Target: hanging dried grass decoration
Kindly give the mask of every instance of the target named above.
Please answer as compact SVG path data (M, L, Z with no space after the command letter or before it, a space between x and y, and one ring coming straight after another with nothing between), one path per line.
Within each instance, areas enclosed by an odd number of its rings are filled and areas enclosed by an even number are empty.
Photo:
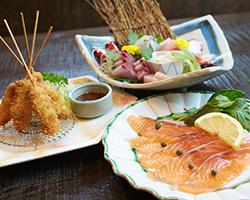
M168 23L161 10L159 4L156 0L109 0L86 0L99 14L108 25L112 31L114 35L115 39L120 46L126 44L127 40L128 31L131 30L137 33L148 35L158 36L164 38L175 38L174 34L171 30Z

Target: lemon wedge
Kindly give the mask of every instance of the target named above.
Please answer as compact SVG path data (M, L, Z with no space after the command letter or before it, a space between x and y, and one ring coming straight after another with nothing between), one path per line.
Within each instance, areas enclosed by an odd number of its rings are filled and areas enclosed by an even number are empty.
M206 131L211 134L216 134L220 138L226 143L236 149L239 147L242 141L244 134L244 130L241 124L234 118L229 115L222 113L217 112L213 112L204 115L198 118L195 122L195 126L200 128Z

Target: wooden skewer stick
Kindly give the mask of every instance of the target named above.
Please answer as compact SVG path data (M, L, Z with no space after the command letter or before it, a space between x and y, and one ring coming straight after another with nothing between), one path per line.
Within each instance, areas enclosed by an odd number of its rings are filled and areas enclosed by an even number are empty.
M11 53L20 64L23 68L24 66L24 64L22 62L14 52L5 40L0 36L0 39L6 47Z
M27 72L31 79L32 79L32 76L25 61L19 48L14 36L13 35L13 34L10 28L6 19L4 19L4 22L12 39L14 44L21 59L23 64L24 64L24 66Z
M34 66L35 63L40 54L44 47L53 29L53 25L52 27L51 25L46 35L45 36L43 41L36 54L35 55L31 66Z
M29 68L33 67L32 66L33 61L33 57L35 45L37 30L39 15L39 11L36 12L36 17L33 36L32 43L32 45L30 57Z
M20 12L21 17L22 21L23 28L24 34L26 45L28 56L30 56L30 51L28 39L26 28L24 16L22 12Z

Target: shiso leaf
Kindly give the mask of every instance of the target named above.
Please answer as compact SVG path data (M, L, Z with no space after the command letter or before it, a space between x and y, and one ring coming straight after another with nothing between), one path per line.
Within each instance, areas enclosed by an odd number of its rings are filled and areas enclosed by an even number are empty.
M151 59L152 57L152 49L148 47L144 46L141 46L140 48L140 52L141 56L145 58L147 60Z
M139 38L140 38L140 35L136 33L131 30L129 30L128 35L128 42L130 45L134 45Z

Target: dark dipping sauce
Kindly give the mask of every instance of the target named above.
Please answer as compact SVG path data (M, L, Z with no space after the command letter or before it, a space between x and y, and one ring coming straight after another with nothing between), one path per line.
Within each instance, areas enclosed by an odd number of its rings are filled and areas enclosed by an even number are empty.
M85 101L96 100L101 98L105 96L107 93L103 93L98 91L94 91L92 92L87 92L82 94L76 98L76 100L81 101Z

